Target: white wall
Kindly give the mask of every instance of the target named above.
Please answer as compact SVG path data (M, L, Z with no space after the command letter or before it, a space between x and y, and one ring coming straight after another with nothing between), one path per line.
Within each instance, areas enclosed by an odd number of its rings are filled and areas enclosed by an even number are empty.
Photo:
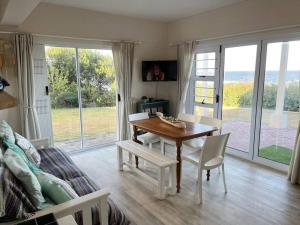
M300 15L299 11L300 7L300 0L250 0L225 7L212 11L206 13L200 14L177 21L173 22L168 25L168 41L173 42L187 40L198 40L221 37L224 36L258 31L266 29L271 29L279 27L295 25L300 25Z
M19 109L18 107L14 107L8 109L0 110L0 120L4 119L18 132L20 132L19 113ZM11 95L17 98L18 94L17 90L17 75L15 69L10 69L7 71L2 71L0 72L0 76L7 80L9 82L10 86L6 87L5 91L9 93ZM0 39L11 40L11 36L10 35L0 34Z

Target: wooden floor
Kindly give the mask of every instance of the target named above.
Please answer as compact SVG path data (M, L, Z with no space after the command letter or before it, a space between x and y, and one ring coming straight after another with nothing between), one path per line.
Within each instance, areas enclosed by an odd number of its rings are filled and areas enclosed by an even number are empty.
M84 171L100 186L111 190L111 197L135 224L140 225L159 225L163 224L178 225L259 225L275 224L282 225L288 224L293 225L300 224L300 186L295 186L288 183L286 175L264 167L234 158L230 156L226 156L225 164L228 192L225 196L221 175L216 170L211 172L211 181L203 181L204 189L204 201L202 205L194 204L195 176L196 171L193 166L183 162L182 193L169 197L162 202L154 197L154 187L132 172L128 171L120 172L117 169L117 161L116 146L102 148L102 149L74 155L72 157L76 164ZM147 164L146 169L151 175L155 175L154 170ZM168 154L173 155L172 149L168 149Z

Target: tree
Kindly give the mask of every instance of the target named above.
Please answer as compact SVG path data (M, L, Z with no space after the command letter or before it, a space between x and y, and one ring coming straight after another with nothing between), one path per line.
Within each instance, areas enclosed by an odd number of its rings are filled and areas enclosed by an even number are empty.
M82 101L83 107L92 106L115 106L115 80L113 62L112 56L101 54L101 51L84 49L79 51L79 56L80 82ZM77 92L76 88L77 84L76 68L75 53L75 49L67 48L51 48L46 48L46 54L48 65L49 77L51 89L50 95L52 99L52 107L78 107Z

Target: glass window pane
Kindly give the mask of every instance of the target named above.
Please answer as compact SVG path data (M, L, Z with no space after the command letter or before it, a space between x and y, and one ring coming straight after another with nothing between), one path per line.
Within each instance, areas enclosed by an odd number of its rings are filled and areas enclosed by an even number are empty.
M247 152L249 152L252 104L253 93L256 62L257 45L252 45L248 46L244 46L228 48L225 49L225 63L223 97L222 120L223 120L222 131L224 133L230 132L231 135L227 146L232 149Z
M81 145L80 116L77 88L76 63L75 59L76 57L75 48L47 47L45 49L48 71L48 78L50 87L49 95L51 99L51 104L52 124L54 145L66 151L78 150Z
M98 146L116 141L116 107L115 76L113 62L112 52L108 50L80 49L79 53L80 59L80 68L82 109L83 121L83 143L84 147Z
M195 106L194 109L194 114L198 116L203 116L213 118L213 114L214 112L213 108L208 108L197 106Z
M300 90L299 84L300 80L300 66L299 62L300 54L300 41L294 41L292 42L281 42L268 44L267 49L267 56L264 87L263 103L260 138L259 156L284 164L289 164L295 142L297 128L300 116L298 106L299 108Z
M196 69L196 76L215 76L215 69Z
M216 53L214 52L209 52L207 53L197 53L196 56L196 60L203 60L212 59L216 59Z
M196 61L196 69L215 69L215 60L198 60L200 61Z
M208 53L200 53L196 54L196 76L215 76L215 69L216 57L216 53L214 52L210 52Z
M202 103L206 103L213 104L214 100L214 82L210 81L196 81L195 98L195 102Z

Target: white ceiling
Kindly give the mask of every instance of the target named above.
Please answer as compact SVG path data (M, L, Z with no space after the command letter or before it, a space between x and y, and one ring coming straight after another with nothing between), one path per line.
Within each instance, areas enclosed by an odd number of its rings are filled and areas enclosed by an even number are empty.
M170 21L175 20L186 17L212 10L232 4L240 2L246 0L41 0L44 2L68 6L99 11L108 13L113 14L120 15L143 18L162 21Z

